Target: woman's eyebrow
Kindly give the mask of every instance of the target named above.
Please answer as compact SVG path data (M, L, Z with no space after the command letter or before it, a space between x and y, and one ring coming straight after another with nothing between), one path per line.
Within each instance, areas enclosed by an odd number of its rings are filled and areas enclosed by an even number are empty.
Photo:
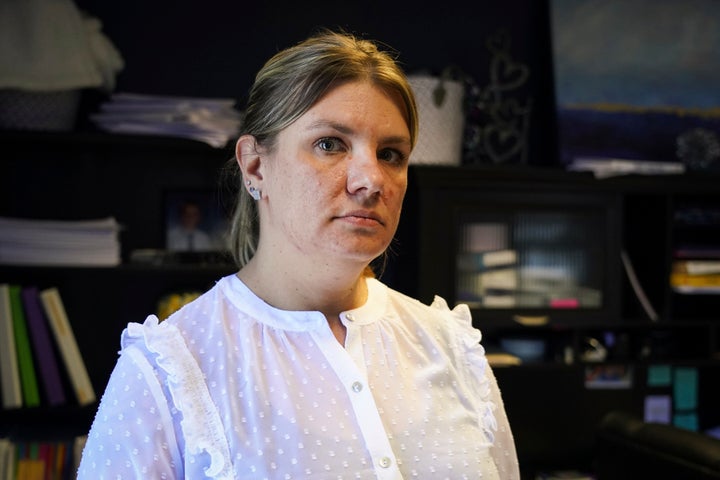
M334 121L326 120L321 119L313 122L308 126L308 130L314 130L318 129L331 128L340 132L346 134L352 133L353 129L343 124Z
M329 120L317 120L308 125L307 130L312 130L330 128L344 134L350 134L354 132L352 128L342 123ZM410 144L410 140L409 136L401 135L391 135L382 138L382 142L389 144Z

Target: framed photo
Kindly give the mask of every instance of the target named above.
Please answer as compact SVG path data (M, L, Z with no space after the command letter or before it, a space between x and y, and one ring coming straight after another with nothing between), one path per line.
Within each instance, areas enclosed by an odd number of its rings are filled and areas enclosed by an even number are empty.
M585 387L589 389L628 389L632 388L633 382L633 366L624 364L601 364L597 365L589 365L585 367Z
M216 191L209 190L173 190L165 192L165 249L169 252L175 253L202 254L227 251L227 235L229 228L229 221L227 213L223 210Z

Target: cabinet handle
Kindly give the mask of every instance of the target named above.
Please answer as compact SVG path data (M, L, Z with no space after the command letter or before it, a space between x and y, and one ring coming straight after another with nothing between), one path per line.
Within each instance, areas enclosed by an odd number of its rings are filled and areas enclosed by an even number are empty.
M534 316L514 315L513 320L518 323L525 326L542 326L547 324L549 320L549 317L545 315L541 316Z

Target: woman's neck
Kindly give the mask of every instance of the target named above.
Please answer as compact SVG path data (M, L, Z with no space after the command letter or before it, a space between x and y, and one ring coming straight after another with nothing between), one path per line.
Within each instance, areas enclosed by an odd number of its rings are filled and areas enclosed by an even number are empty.
M238 272L238 277L260 298L270 305L281 310L302 311L319 311L324 315L333 334L340 344L345 346L346 328L340 318L340 313L361 306L367 301L368 290L363 269L353 277L345 278L338 275L321 275L316 271L309 272L305 275L298 272L284 271L267 267L255 258Z
M283 310L312 311L319 311L329 317L338 316L341 312L358 307L364 304L367 298L367 287L363 268L346 269L340 268L331 269L326 265L306 269L290 266L268 265L256 256L238 272L238 277L259 297L270 305Z

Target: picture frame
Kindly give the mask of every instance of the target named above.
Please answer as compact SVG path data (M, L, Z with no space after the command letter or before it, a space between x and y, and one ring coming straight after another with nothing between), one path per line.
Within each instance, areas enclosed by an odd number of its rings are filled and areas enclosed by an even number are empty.
M227 253L228 249L229 215L222 206L216 191L203 189L175 189L164 192L164 233L165 251L178 257L202 259Z
M584 382L587 389L629 389L633 387L634 377L634 370L632 365L624 364L599 364L595 365L587 365L585 368L585 378Z
M711 0L680 2L669 0L551 0L552 49L560 162L567 166L582 165L588 160L597 161L619 160L661 164L676 164L697 170L720 170L720 112L717 108L720 96L717 86L720 81L720 53L713 45L720 19L720 4ZM704 31L713 36L697 42ZM672 167L668 172L677 173Z

